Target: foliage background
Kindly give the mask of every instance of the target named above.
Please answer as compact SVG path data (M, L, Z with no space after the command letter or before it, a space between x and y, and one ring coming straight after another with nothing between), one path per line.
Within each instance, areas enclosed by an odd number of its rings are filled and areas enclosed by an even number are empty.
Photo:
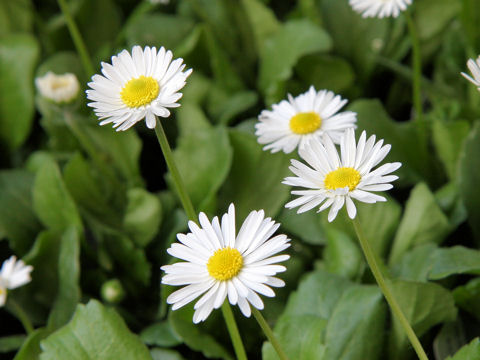
M259 111L284 98L287 92L297 95L312 86L332 90L350 100L348 109L358 112L358 127L393 145L387 161L401 161L400 178L386 203L359 206L359 216L366 234L392 277L396 295L431 359L444 359L458 352L452 359L480 359L480 242L480 124L480 93L460 76L467 59L480 53L480 2L475 0L416 0L410 10L419 31L423 63L422 98L425 113L423 126L412 120L410 44L404 16L394 19L363 19L351 10L346 0L178 0L164 6L130 0L70 0L70 6L97 69L113 55L136 44L169 48L195 70L183 92L182 105L164 124L195 207L212 215L223 213L231 201L237 205L238 224L250 210L262 208L283 225L281 230L294 240L284 279L287 284L274 299L266 299L265 315L292 359L408 359L414 356L402 331L391 315L365 263L345 213L328 226L324 214L297 214L282 207L289 199L289 188L279 183L288 173L289 155L264 153L252 132ZM155 135L141 123L125 133L115 133L111 128L99 126L82 93L73 104L59 107L37 95L33 79L50 71L76 73L84 90L88 81L56 1L0 0L0 261L14 253L35 267L32 283L8 295L23 306L38 330L26 337L10 305L0 311L0 357L20 359L171 359L234 358L221 316L216 312L201 326L192 325L192 307L170 312L164 301L171 289L160 285L160 266L171 261L165 251L178 232L186 230L186 219L173 190ZM250 359L276 359L275 354L252 319L244 318L235 310ZM124 290L123 300L114 302L107 289Z

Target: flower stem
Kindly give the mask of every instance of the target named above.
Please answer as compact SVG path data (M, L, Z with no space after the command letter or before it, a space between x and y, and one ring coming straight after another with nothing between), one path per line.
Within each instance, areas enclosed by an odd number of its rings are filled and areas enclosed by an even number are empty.
M373 251L369 243L365 238L362 231L358 218L352 220L358 238L368 264L378 284L394 315L399 321L411 343L419 359L424 360L429 360L423 348L414 331L405 316L387 284L379 266L378 265Z
M183 181L174 160L172 152L162 125L160 120L157 116L157 123L155 128L155 132L166 162L169 169L178 194L180 198L182 205L187 215L190 220L195 221L197 217L193 206Z
M31 334L34 330L33 326L28 316L21 306L15 301L11 298L9 298L9 303L12 307L14 311L16 316L22 324L27 334Z
M225 300L221 307L223 316L227 326L232 342L236 356L238 360L247 360L247 356L240 336L239 331L230 306L228 300Z
M85 71L88 78L89 78L95 73L94 68L92 64L90 56L81 35L75 22L69 10L66 0L58 0L59 6L64 16L71 36L78 53L79 54Z
M288 360L287 356L283 350L279 342L276 338L272 330L262 315L261 312L254 307L252 307L252 312L257 321L262 329L264 333L274 348L277 353L277 354L281 360Z

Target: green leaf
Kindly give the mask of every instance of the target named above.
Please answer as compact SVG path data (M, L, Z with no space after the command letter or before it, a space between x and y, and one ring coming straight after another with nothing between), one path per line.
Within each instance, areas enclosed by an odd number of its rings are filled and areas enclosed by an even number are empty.
M275 336L280 343L287 356L291 359L301 360L324 359L325 345L320 341L324 336L325 329L327 321L321 317L309 315L301 315L299 316L288 316L283 318L275 327ZM277 360L278 356L270 342L265 342L262 349L263 360Z
M443 0L424 0L416 4L414 13L415 21L418 30L418 35L421 41L426 42L439 33L444 31L449 23L454 19L461 9L461 1Z
M470 130L470 126L468 122L464 121L458 121L446 123L440 120L434 120L432 126L434 144L439 157L441 159L443 164L450 179L454 181L458 178L458 161L460 152L464 141Z
M445 360L474 360L480 358L480 339L477 337L468 344L464 346L452 357L449 357Z
M307 20L290 20L283 25L265 44L265 50L261 58L259 80L259 87L265 95L267 99L267 103L271 103L279 100L284 97L283 88L284 82L291 76L293 68L301 57L312 53L329 50L331 47L331 39L325 31L313 23Z
M405 253L393 267L392 271L395 277L405 280L422 282L426 282L432 267L434 253L438 249L437 245L429 243L431 244L426 244L417 246Z
M389 260L390 264L396 263L405 252L414 247L421 244L431 243L441 243L450 230L450 227L448 219L439 207L433 195L425 183L420 183L412 190L406 205L405 211L396 234Z
M170 323L167 321L161 321L163 322L156 323L146 328L141 332L140 336L143 342L148 345L152 345L164 347L171 347L176 346L182 343L182 341L172 329Z
M128 202L124 218L124 228L138 246L143 247L149 244L158 232L161 221L162 212L160 200L157 196L141 188L134 188L128 190L127 194Z
M386 306L383 301L383 297L377 286L356 286L345 291L339 300L328 322L326 330L325 342L326 346L325 359L336 359L340 360L353 359L368 359L374 360L380 358L383 345L383 335L384 330L386 313Z
M0 0L0 34L6 34L10 32L29 32L32 30L34 17L33 10L33 6L31 0L16 0L18 1Z
M467 283L465 285L459 286L453 290L453 295L456 303L458 307L466 311L472 315L478 320L480 320L480 278L478 277L471 280Z
M326 243L327 239L324 227L321 223L321 218L316 212L312 211L298 214L293 210L284 208L281 212L277 219L279 223L281 223L284 230L292 234L296 238L298 238L309 244L316 245L322 245Z
M112 309L106 308L96 300L92 300L86 305L78 305L72 320L65 326L57 331L41 342L43 352L40 356L40 360L59 359L84 360L95 359L99 360L116 359L151 359L149 351L136 335L130 332L122 318Z
M40 341L46 337L51 333L47 329L43 328L39 328L29 335L16 355L14 360L35 360L39 359L39 356L41 352L40 345Z
M350 236L342 232L332 229L327 232L327 245L324 251L323 256L325 263L325 268L330 272L348 278L354 278L358 276L363 269L364 264L363 260L363 256L359 248Z
M33 243L34 239L40 228L40 224L32 208L32 201L31 190L33 186L33 175L27 171L19 170L5 170L0 172L0 226L1 232L5 234L9 240L10 247L17 253L21 255L25 254L29 249Z
M439 285L432 283L424 283L401 281L396 281L391 284L391 290L404 314L418 337L422 336L433 326L441 323L454 320L457 315L457 310L454 303L453 297L449 291ZM404 331L398 320L394 316L393 321L393 331L391 335L391 359L405 359L408 346L408 341Z
M257 53L262 54L264 50L265 41L279 30L281 25L277 19L273 10L268 7L260 1L256 0L242 0L241 2L247 16L246 16L250 24L254 36Z
M448 322L443 325L440 331L436 337L433 343L433 347L436 358L441 359L446 359L448 356L453 354L462 347L462 345L466 343L466 336L464 327L461 319L457 319L456 321L452 322Z
M204 208L208 202L212 198L223 183L228 174L232 161L232 149L230 145L227 132L223 126L188 134L179 138L178 143L173 155L184 182L194 206L199 210Z
M180 353L177 352L172 350L163 349L157 348L155 348L150 351L151 357L152 355L153 360L184 360Z
M221 192L221 197L224 204L234 202L238 219L243 219L253 210L264 209L267 215L273 218L284 205L288 197L289 188L280 182L288 175L289 156L283 153L271 154L262 150L254 135L232 129L229 133L231 142L234 152L230 172Z
M461 246L453 246L455 247L447 248L437 249L432 259L433 264L429 276L430 279L437 280L456 274L473 274L480 275L480 251L471 249Z
M80 243L78 231L75 227L71 227L66 230L61 239L60 250L58 261L58 286L57 297L50 314L48 321L48 328L53 331L66 324L71 318L80 299L80 289L79 285L80 269Z
M480 122L476 122L466 140L460 156L459 188L461 197L468 213L468 219L476 238L480 238L480 193L478 190L478 185L480 182L480 172L476 170L480 168Z
M46 161L36 174L33 191L33 203L35 212L44 225L52 229L61 231L72 225L81 228L82 224L78 211L74 202L64 183L59 169L56 163L52 161Z
M18 350L26 340L26 336L24 335L10 335L12 336L1 337L0 340L0 353L7 353L16 350Z
M0 38L0 86L0 141L5 143L8 148L15 149L22 145L30 132L33 120L34 110L33 71L38 58L39 52L39 47L37 41L33 36L25 34L12 34Z

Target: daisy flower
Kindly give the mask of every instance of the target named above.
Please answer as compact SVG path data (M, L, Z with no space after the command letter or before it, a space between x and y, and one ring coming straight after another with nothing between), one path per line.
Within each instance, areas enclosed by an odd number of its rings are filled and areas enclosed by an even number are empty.
M380 163L390 151L391 145L383 145L383 140L376 142L374 134L367 141L365 131L363 131L357 145L355 141L355 134L353 129L347 129L340 143L341 154L340 158L334 144L328 135L324 136L323 143L312 141L299 151L300 157L307 162L308 166L297 160L291 160L290 170L298 177L286 177L283 183L289 185L307 188L310 190L294 190L291 194L300 196L285 205L288 209L300 206L297 212L302 213L320 205L318 212L322 211L330 207L328 218L329 223L334 220L339 210L346 204L348 215L352 220L356 215L356 208L352 199L367 203L374 203L378 201L387 201L384 197L371 192L390 190L393 186L389 183L399 178L389 174L396 170L402 165L398 162L385 164L372 171L372 169Z
M461 73L464 77L475 85L478 89L480 92L480 56L478 56L477 60L469 59L467 63L467 65L469 69L473 76L473 78L471 77L467 74L463 72Z
M33 267L25 264L22 260L17 260L15 256L11 256L9 259L5 260L0 271L0 307L4 305L6 301L7 293L7 289L14 289L21 286L26 284L31 281L30 273L33 269Z
M406 10L408 6L412 3L412 0L349 0L349 3L355 11L361 14L363 18L372 17L376 17L380 18L389 17L398 17L401 11Z
M184 87L187 77L192 73L191 69L183 71L185 67L181 58L172 61L173 56L172 52L162 47L158 50L154 47L146 47L142 50L141 46L134 46L131 55L126 49L112 58L112 64L102 62L102 75L94 75L88 86L92 89L86 91L88 99L92 101L88 105L94 108L96 114L101 120L100 125L114 123L113 127L120 131L126 130L146 117L146 124L148 128L154 128L156 124L156 116L167 117L171 114L168 108L181 106L177 102L183 95L178 91Z
M35 83L40 95L56 103L66 103L70 102L76 98L80 87L76 76L71 73L67 73L60 75L55 74L49 71L44 76L35 78Z
M267 144L263 149L274 153L281 150L288 154L298 147L302 148L304 144L313 138L319 138L323 133L328 133L337 144L344 130L355 126L356 118L356 113L350 111L337 113L348 101L328 90L316 91L312 85L307 92L294 98L288 93L288 101L284 100L272 106L272 111L263 110L259 116L259 122L255 125L259 144Z
M190 234L176 234L180 243L173 243L167 252L171 255L185 261L161 267L166 274L162 280L163 284L178 286L186 285L185 287L172 293L167 299L167 303L173 304L172 311L180 308L201 296L194 306L193 322L198 323L207 319L212 310L220 307L226 299L233 305L238 305L242 313L248 318L252 312L249 304L260 310L265 306L257 293L270 297L275 297L274 291L268 286L283 287L285 283L273 275L285 271L285 267L276 263L287 260L289 255L274 255L290 246L287 235L272 236L280 225L265 217L263 210L250 212L236 236L235 227L235 212L234 205L230 204L227 214L224 214L221 221L216 216L211 223L204 213L200 213L199 218L200 227L193 221L189 221Z

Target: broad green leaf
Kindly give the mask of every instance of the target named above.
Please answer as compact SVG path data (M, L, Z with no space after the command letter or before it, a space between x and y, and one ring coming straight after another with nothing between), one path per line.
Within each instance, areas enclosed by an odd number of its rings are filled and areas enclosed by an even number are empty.
M138 246L143 247L147 246L158 232L161 221L162 212L160 201L157 196L141 188L134 188L128 190L127 194L128 202L124 218L124 228Z
M40 228L40 224L32 208L32 199L31 190L33 186L33 174L22 170L5 170L0 172L0 226L1 232L5 234L9 241L10 246L17 254L22 255L26 253L33 243L34 239Z
M288 175L289 156L282 153L271 154L262 150L261 146L256 141L255 136L247 133L236 130L230 130L230 141L234 151L230 172L221 192L221 196L223 203L227 206L231 201L235 204L237 219L243 219L253 210L264 209L267 216L274 217L283 206L288 197L289 188L280 182Z
M480 182L480 173L478 170L480 167L480 122L477 122L466 139L463 150L460 156L459 188L461 197L468 213L468 219L476 238L480 238L480 193L478 190L478 185Z
M453 291L453 295L456 303L458 307L466 311L472 315L480 321L480 278L478 277L471 280L464 285L456 287Z
M324 227L321 223L320 215L313 211L297 214L295 210L284 208L277 218L277 221L282 224L282 228L286 231L292 234L294 238L298 238L309 244L316 245L322 245L326 243L327 239Z
M309 315L302 315L298 316L288 316L283 318L281 323L279 322L275 327L275 336L280 343L287 356L291 359L301 360L324 359L325 347L321 340L324 336L327 321L321 317ZM277 360L278 356L272 345L267 341L262 347L263 360Z
M433 346L435 357L439 359L446 359L450 355L452 355L464 345L467 341L466 337L465 330L463 323L460 318L453 322L448 322L444 324L433 342Z
M172 329L170 324L167 320L153 324L146 328L141 332L140 336L143 342L148 345L152 345L164 347L171 347L176 346L182 343L182 341Z
M178 143L173 155L186 187L195 208L199 210L203 209L211 198L215 195L227 176L232 162L232 149L229 143L228 134L224 127L219 127L193 133L186 134L178 139Z
M247 110L256 104L258 97L256 93L252 91L240 91L231 93L227 93L221 88L217 86L212 86L207 103L209 113L214 117L216 121L222 124L227 124L231 122L234 117Z
M177 121L179 133L179 137L186 136L195 136L195 134L199 132L211 130L212 126L209 121L201 107L197 104L189 102L182 105L177 111Z
M327 325L325 340L326 350L325 355L325 359L336 359L341 360L352 359L367 359L371 360L380 359L384 339L382 335L384 331L386 312L386 306L383 301L383 297L377 286L356 286L345 290L335 307Z
M422 336L433 326L445 322L452 321L457 317L457 312L452 294L447 290L439 285L432 283L424 283L401 281L399 280L392 283L390 287L398 303L407 319L418 337ZM405 359L408 348L408 342L404 330L398 321L394 316L393 321L393 331L391 334L391 360Z
M450 230L449 221L439 207L433 195L425 183L418 183L411 192L401 221L396 234L389 260L390 264L396 263L406 251L418 245L429 243L441 243Z
M61 231L72 225L81 228L82 224L76 205L73 200L65 185L61 174L57 164L53 161L49 161L44 163L37 173L35 179L33 191L33 203L35 212L44 225L52 229Z
M39 328L29 335L25 341L24 341L22 346L14 358L14 360L35 360L39 359L39 356L41 352L40 341L47 337L51 333L45 328Z
M273 10L268 7L260 1L256 0L242 0L241 2L254 35L256 50L257 48L257 53L261 54L264 50L265 41L279 30L281 25L277 19Z
M450 357L449 357L445 360L475 360L479 358L480 358L480 339L477 337L468 344L461 348L454 356Z
M155 348L150 351L153 360L184 360L184 359L181 355L181 354L175 351L166 349Z
M452 228L456 228L461 224L467 219L467 211L463 202L460 196L458 183L457 178L446 184L439 189L435 193L435 197L440 207L449 218L450 223Z
M433 265L433 258L438 247L437 245L429 243L417 246L403 254L398 262L393 267L392 271L396 278L411 281L426 282Z
M39 53L39 47L36 38L30 35L24 34L12 34L0 38L0 141L4 143L9 149L15 149L22 145L30 132L32 124L34 112L33 72Z
M290 20L283 25L272 37L265 42L265 50L261 57L259 79L259 87L264 94L268 103L272 103L283 98L285 96L283 86L285 81L291 76L293 68L301 57L313 53L330 50L331 44L331 40L328 34L324 30L308 20Z
M480 251L471 249L461 246L453 246L455 247L437 249L431 259L433 263L429 276L430 279L437 280L456 274L473 274L480 275Z
M117 359L151 359L149 351L136 335L130 332L122 318L112 309L106 308L96 300L92 300L86 305L78 305L72 320L65 326L52 334L40 343L43 352L40 356L41 360L59 359L86 360L94 359L98 360Z
M0 353L7 353L13 351L18 350L26 340L26 336L24 335L10 335L12 336L8 336L2 337L0 339Z
M425 0L418 2L415 7L414 16L415 22L418 29L418 35L421 41L429 41L432 37L445 30L447 24L452 21L461 9L461 1L453 0Z
M469 132L470 126L468 122L464 121L458 121L446 123L440 120L435 120L432 127L434 144L437 152L443 164L450 179L454 181L458 178L458 159L464 141Z
M355 278L362 272L364 264L363 256L357 244L353 241L351 237L344 233L333 229L327 230L327 245L323 254L326 270L332 273L351 279Z
M32 30L34 17L33 6L31 0L20 0L14 1L4 0L0 0L0 34L6 34L10 32L29 32Z
M58 285L57 296L48 320L48 328L53 331L66 324L70 319L74 312L78 302L80 301L80 289L79 285L80 271L80 241L78 231L75 227L69 227L62 236L58 261Z

